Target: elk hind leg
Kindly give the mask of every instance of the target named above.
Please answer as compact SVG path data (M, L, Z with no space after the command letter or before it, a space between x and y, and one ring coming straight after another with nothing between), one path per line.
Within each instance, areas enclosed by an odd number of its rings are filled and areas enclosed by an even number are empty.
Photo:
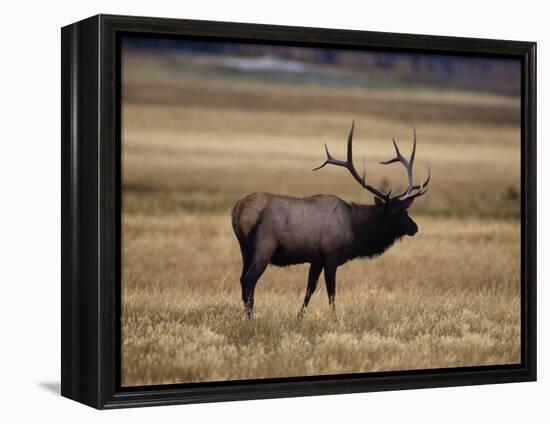
M252 260L244 278L243 299L247 316L251 319L254 305L254 293L257 282L267 267L271 259L276 247L276 243L267 240L258 244L255 249Z
M252 259L252 255L247 247L244 243L239 240L239 242L242 258L242 269L240 279L241 286L242 292L242 298L243 302L246 302L245 289L245 277L248 270L250 266Z

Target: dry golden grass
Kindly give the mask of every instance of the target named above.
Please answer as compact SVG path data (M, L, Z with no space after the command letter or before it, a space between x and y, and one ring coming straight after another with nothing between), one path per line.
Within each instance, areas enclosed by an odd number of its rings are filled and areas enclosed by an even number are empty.
M519 203L515 193L519 186L519 100L491 95L427 89L404 90L350 89L292 86L196 72L208 61L177 57L128 55L126 61L123 119L123 350L122 384L139 385L514 363L520 360L520 250ZM337 278L337 321L330 314L322 277L303 322L295 320L306 288L307 265L268 269L258 283L254 320L245 320L240 297L240 254L228 215L232 205L248 192L265 191L301 196L322 193L336 194L346 200L367 203L373 202L341 169L326 169L312 174L311 169L323 160L322 142L327 142L335 155L343 155L350 121L357 118L356 155L368 157L367 179L397 188L404 183L403 169L375 165L392 154L391 139L394 135L408 152L413 121L418 131L417 177L424 176L427 161L431 164L433 180L429 194L416 202L410 212L421 229L415 237L404 239L375 260L358 260L339 268Z
M417 219L422 231L413 238L405 239L376 260L352 262L339 269L337 292L337 321L333 321L324 287L321 283L302 322L295 320L305 292L307 266L268 269L257 286L255 318L250 321L244 318L239 286L240 256L226 215L188 215L163 218L128 217L125 221L124 264L124 383L130 385L326 374L458 366L515 363L519 361L519 237L517 225L507 222L426 218Z

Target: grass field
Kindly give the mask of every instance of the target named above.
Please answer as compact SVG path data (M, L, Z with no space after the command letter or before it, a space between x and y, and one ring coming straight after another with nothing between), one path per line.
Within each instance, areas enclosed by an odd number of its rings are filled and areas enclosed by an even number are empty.
M138 385L516 363L520 361L519 99L472 92L462 92L413 86L324 87L255 79L240 75L226 75L205 58L129 53L124 56L123 127L123 314L122 385ZM351 118L356 117L355 157L367 156L367 179L378 186L403 187L406 179L402 167L375 165L392 155L391 136L395 136L404 151L410 151L413 121L418 133L416 178L424 178L428 160L433 171L430 192L414 204L409 213L421 228L416 236L405 238L378 259L355 261L338 268L336 302L337 320L331 314L322 280L303 321L296 320L306 287L307 265L268 269L257 284L254 320L245 319L240 298L240 252L230 224L230 207L244 195L258 190L298 196L326 193L360 203L372 203L372 196L364 192L342 169L310 170L324 160L323 142L327 143L334 155L343 156Z

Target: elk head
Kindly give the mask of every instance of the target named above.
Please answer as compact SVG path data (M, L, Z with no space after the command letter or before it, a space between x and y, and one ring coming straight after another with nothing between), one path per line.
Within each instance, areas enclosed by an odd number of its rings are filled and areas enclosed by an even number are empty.
M354 119L348 136L347 147L347 158L345 161L336 159L331 155L326 144L325 147L327 157L324 163L313 169L314 171L323 168L326 164L344 167L348 170L356 181L365 189L375 195L375 207L384 217L398 237L405 235L413 236L418 230L418 225L409 217L407 209L411 206L415 199L423 195L427 192L431 174L429 164L427 178L419 184L414 184L413 173L413 166L415 158L416 148L416 131L413 125L413 145L412 152L408 160L402 155L394 138L392 139L395 150L396 156L386 161L379 162L386 165L398 162L404 166L407 172L408 182L407 188L401 193L391 196L391 189L386 193L372 186L366 182L366 161L364 160L363 174L360 177L353 163L353 145Z

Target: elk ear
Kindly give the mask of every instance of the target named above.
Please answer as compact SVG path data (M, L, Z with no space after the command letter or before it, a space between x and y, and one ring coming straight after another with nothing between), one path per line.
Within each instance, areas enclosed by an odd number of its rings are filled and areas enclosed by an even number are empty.
M414 198L409 198L403 201L402 200L402 204L405 209L408 209L412 204L414 200Z
M383 205L384 203L384 201L378 197L375 196L374 199L376 207L377 206Z

